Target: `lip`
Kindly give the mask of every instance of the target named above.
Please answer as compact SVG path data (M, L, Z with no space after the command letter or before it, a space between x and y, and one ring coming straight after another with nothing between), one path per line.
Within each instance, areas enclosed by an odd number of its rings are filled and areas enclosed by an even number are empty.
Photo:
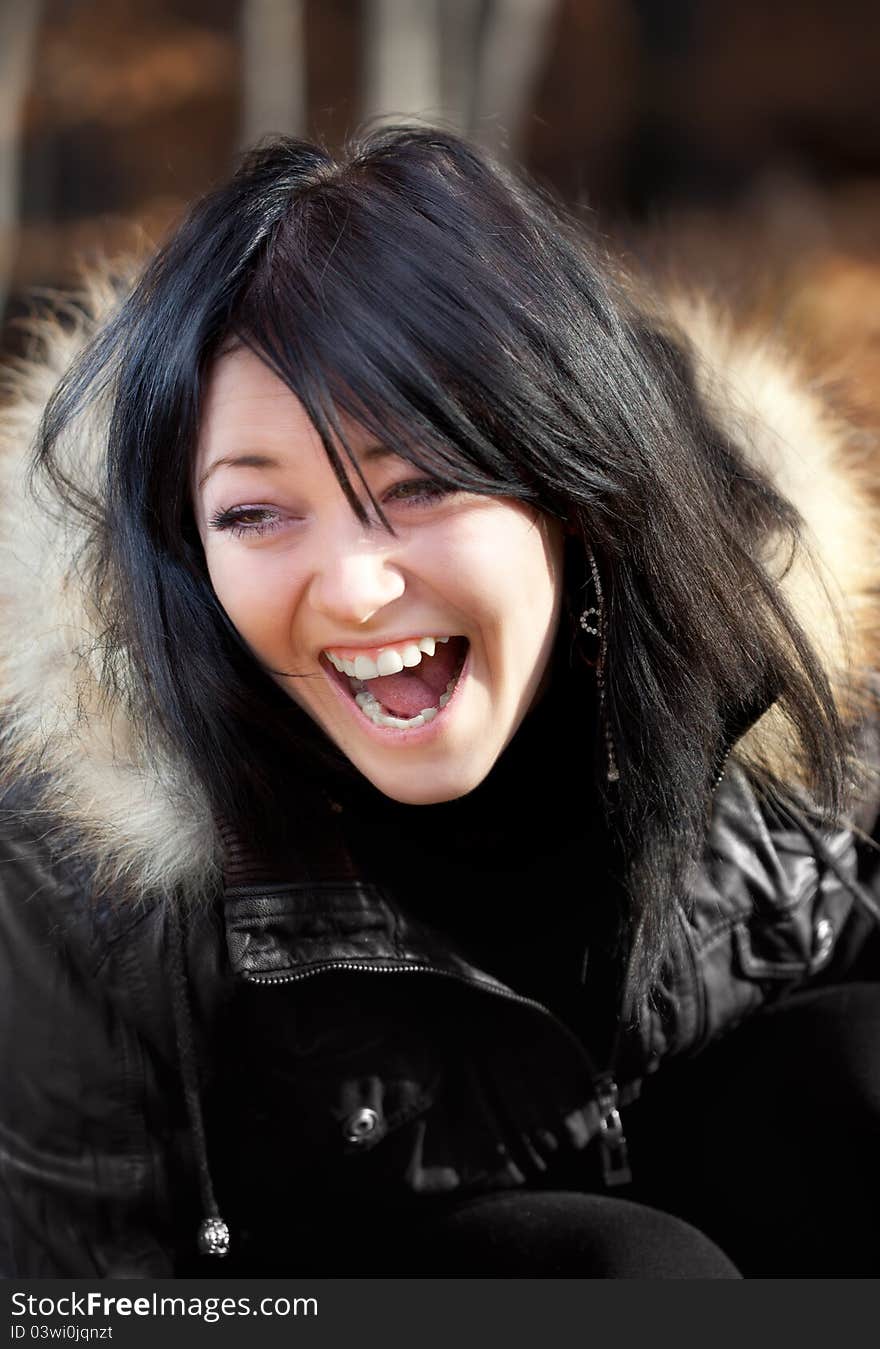
M445 707L439 710L436 717L419 727L410 728L380 727L371 722L360 710L351 695L348 685L348 676L339 673L330 663L322 649L319 664L336 697L344 704L350 716L360 731L377 744L421 745L429 743L441 735L449 719L449 714L456 705L460 692L466 681L470 670L472 647L468 640L467 653L452 694ZM373 648L360 648L366 650Z

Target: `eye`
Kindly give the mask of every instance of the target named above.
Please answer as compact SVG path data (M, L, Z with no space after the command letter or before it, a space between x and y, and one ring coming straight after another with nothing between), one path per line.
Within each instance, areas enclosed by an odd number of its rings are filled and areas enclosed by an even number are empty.
M455 490L433 479L421 478L402 481L389 488L383 497L384 502L424 505L435 503L453 494Z
M269 534L279 527L281 523L278 514L265 507L237 506L232 508L217 511L208 520L208 528L221 532L229 532L236 537L255 537Z

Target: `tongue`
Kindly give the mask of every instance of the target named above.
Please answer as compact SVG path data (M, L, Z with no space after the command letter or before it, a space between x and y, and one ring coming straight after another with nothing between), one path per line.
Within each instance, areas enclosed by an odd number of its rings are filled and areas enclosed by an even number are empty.
M433 657L423 656L419 665L411 669L406 669L395 675L382 676L364 682L366 686L389 713L409 719L428 707L437 707L438 701L460 664L464 646L464 640L451 638L448 643L438 643Z

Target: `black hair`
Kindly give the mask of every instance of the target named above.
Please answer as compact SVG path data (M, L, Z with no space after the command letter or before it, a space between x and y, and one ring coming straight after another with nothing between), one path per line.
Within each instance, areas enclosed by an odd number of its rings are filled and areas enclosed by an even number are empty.
M836 810L845 776L845 740L825 674L760 557L768 540L797 540L796 512L717 429L696 394L687 354L634 306L604 250L545 197L451 134L416 127L372 132L336 159L317 145L281 138L251 152L231 179L196 204L53 397L44 420L38 458L63 492L94 521L94 593L105 617L108 653L125 652L138 716L190 762L219 815L250 838L313 791L332 749L247 651L213 594L193 517L190 476L206 373L220 346L234 337L254 349L300 398L316 427L354 510L364 512L342 428L351 416L401 456L448 485L524 501L564 523L568 536L565 586L575 646L578 612L594 600L588 549L601 577L605 608L604 723L596 759L573 776L594 770L610 835L625 866L629 929L646 979L658 969L674 899L683 897L704 841L713 788L725 755L741 731L775 699L789 720L818 798ZM110 398L106 495L89 500L66 477L54 449L67 424L89 400ZM620 780L608 782L609 737ZM584 689L596 671L584 661Z

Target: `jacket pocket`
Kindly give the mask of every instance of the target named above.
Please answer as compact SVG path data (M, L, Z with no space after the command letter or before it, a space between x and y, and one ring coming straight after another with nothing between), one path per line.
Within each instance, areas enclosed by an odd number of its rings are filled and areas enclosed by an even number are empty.
M759 890L749 916L734 925L735 966L745 978L767 982L772 986L800 982L819 972L830 960L837 937L851 911L854 896L843 876L852 851L850 835L842 831L825 839L825 855L816 852L814 841L801 832L788 831L774 835L779 881L779 887L768 894Z
M851 833L844 829L829 832L790 811L786 818L766 816L744 784L717 821L712 840L713 852L708 856L697 891L691 925L698 998L704 1017L693 1047L701 1047L736 1025L747 1015L797 989L822 972L832 959L836 941L855 903L850 879L856 861Z

